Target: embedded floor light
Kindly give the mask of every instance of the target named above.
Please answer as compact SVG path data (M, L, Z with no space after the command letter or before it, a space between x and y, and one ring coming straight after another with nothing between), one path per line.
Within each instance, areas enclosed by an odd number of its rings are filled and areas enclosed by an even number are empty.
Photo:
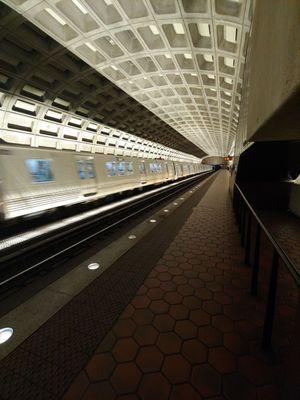
M157 221L154 219L150 219L150 223L155 223Z
M9 327L4 328L0 329L0 344L2 344L9 340L13 334L13 329Z
M166 213L170 211L168 209L164 209L165 214Z
M181 197L180 200L184 200L184 197Z
M91 263L88 265L88 269L91 270L95 270L99 268L100 267L99 263L97 263L93 262L95 263Z
M131 235L130 234L128 238L131 240L136 239L136 236L132 234Z
M176 202L174 202L173 205L177 206L179 204Z

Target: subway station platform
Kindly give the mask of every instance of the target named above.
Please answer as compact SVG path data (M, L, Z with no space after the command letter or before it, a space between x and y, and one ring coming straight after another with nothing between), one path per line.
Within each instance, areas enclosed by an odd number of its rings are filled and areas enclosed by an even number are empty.
M174 400L221 399L234 400L267 400L284 398L288 378L298 295L298 289L290 275L280 263L279 270L278 293L271 348L263 351L261 346L270 259L267 243L263 241L258 296L250 295L251 266L244 264L244 254L230 196L228 171L222 170L210 177L179 207L136 244L13 351L2 360L0 375L0 399L22 399L107 400L111 399Z

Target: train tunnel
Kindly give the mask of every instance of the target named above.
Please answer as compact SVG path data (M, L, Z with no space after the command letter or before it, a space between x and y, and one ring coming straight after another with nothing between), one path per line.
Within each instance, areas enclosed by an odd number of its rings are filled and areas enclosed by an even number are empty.
M85 400L300 400L300 112L300 4L297 0L63 0L0 0L0 399Z

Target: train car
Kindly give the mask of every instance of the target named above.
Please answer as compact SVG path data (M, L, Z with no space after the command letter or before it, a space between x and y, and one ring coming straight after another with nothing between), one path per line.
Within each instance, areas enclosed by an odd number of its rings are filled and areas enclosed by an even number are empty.
M87 154L64 151L37 148L12 146L1 146L0 151L0 218L5 220L37 214L64 206L68 206L95 200L117 193L128 191L150 185L155 185L174 180L197 173L197 168L189 164L162 160L122 157L100 154Z

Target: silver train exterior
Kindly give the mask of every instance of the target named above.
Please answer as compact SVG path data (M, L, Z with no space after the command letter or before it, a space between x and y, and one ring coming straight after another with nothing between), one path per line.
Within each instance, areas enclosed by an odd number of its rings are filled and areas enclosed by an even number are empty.
M146 159L98 154L87 154L56 150L1 145L0 150L0 220L7 220L37 214L62 207L99 199L114 194L168 181L176 180L182 177L209 170L209 166L153 159Z

